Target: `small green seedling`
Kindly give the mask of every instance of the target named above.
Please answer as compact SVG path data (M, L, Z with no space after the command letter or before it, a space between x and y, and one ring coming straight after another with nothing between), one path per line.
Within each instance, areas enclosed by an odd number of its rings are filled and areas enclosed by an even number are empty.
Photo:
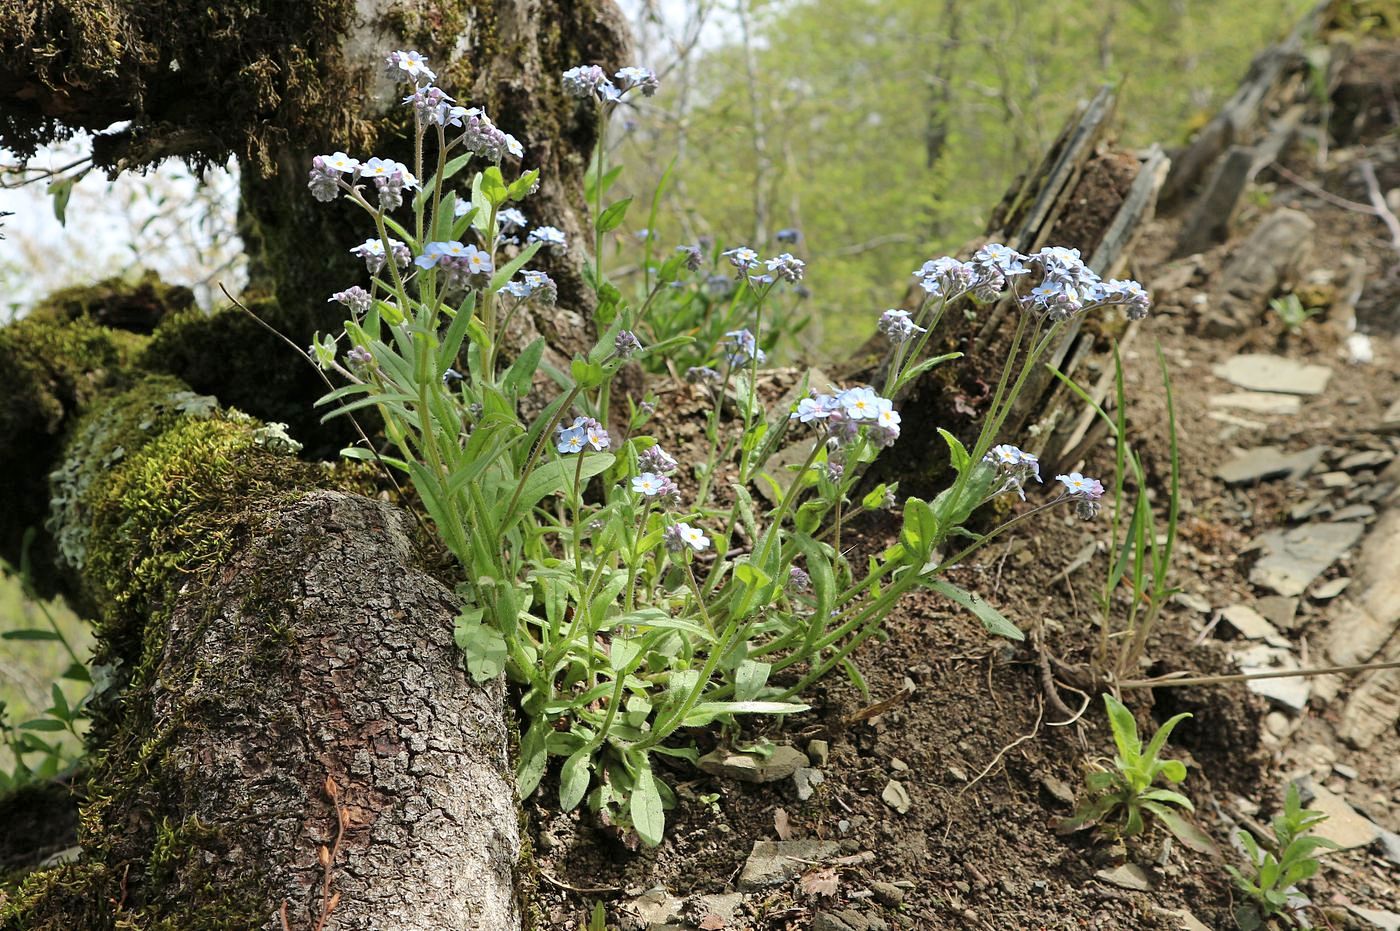
M1104 698L1117 751L1112 768L1103 768L1090 772L1086 779L1087 792L1073 816L1062 823L1061 830L1072 831L1091 826L1122 837L1136 836L1144 831L1148 817L1154 818L1189 848L1202 852L1215 852L1215 845L1204 833L1177 810L1194 811L1193 803L1185 795L1170 789L1153 787L1160 776L1173 785L1186 778L1186 767L1179 761L1158 758L1176 724L1192 716L1186 713L1178 714L1162 725L1143 749L1132 713L1119 701L1107 693Z
M1289 332L1297 332L1307 320L1321 313L1321 308L1311 307L1305 308L1297 295L1292 292L1281 298L1271 299L1269 303L1271 308L1278 316Z
M1311 835L1311 830L1327 818L1319 811L1303 809L1296 785L1290 785L1285 800L1284 812L1271 821L1278 854L1261 848L1255 837L1243 830L1237 835L1250 860L1253 875L1247 876L1233 866L1225 866L1236 884L1250 899L1236 910L1236 923L1245 931L1263 927L1263 920L1283 911L1296 884L1315 875L1320 863L1313 854L1320 849L1337 849L1338 845L1331 840Z

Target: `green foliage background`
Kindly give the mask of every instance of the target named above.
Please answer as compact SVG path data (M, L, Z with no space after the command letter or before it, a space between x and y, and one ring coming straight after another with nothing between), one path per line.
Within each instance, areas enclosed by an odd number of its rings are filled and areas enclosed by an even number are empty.
M648 199L667 164L676 156L675 176L657 232L665 247L710 233L725 247L746 242L765 254L786 249L771 241L778 228L798 227L806 240L791 251L807 260L817 328L827 349L870 333L877 313L898 300L913 268L932 254L954 250L983 229L987 215L1014 177L1038 158L1076 107L1105 82L1119 86L1118 130L1124 146L1180 143L1232 92L1253 56L1292 28L1312 0L824 0L740 0L739 12L725 18L725 42L696 52L687 66L663 75L663 91L654 99L664 113L643 112L618 144L627 192Z

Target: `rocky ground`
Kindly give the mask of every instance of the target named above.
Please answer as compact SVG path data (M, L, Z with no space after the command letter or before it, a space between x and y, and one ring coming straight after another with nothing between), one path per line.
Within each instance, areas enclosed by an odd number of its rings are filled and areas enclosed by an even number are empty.
M1055 832L1082 789L1084 765L1113 751L1100 704L1067 721L1048 693L1040 657L1032 647L989 640L977 623L931 595L911 598L888 623L889 640L869 645L859 658L877 704L838 680L814 694L814 711L773 725L765 734L780 749L762 766L715 747L704 774L681 768L667 774L682 798L665 843L655 851L629 851L579 817L558 815L547 802L530 806L544 917L551 929L583 928L593 902L606 902L611 925L653 929L1168 929L1232 928L1237 894L1222 866L1245 864L1235 836L1241 828L1262 832L1292 782L1329 818L1318 831L1342 846L1300 890L1298 922L1316 927L1400 930L1400 669L1132 691L1124 695L1144 727L1189 710L1168 751L1190 767L1184 788L1222 856L1191 853L1159 830L1123 846ZM1400 147L1392 114L1362 132L1326 134L1314 112L1275 164L1258 171L1244 192L1227 241L1172 261L1190 211L1154 222L1128 271L1152 285L1156 313L1124 351L1130 379L1129 420L1163 503L1167 420L1153 342L1159 341L1173 374L1183 471L1175 596L1149 649L1145 674L1280 671L1400 660L1400 240L1371 200L1368 164L1389 212L1400 212ZM1047 655L1070 663L1088 657L1096 638L1093 594L1103 577L1105 527L1056 516L982 551L957 578L1035 632ZM898 524L889 517L864 526L863 547L886 545ZM1112 462L1102 449L1060 468L1106 474ZM1289 295L1316 314L1286 325ZM1057 696L1077 709L1084 699L1062 688Z

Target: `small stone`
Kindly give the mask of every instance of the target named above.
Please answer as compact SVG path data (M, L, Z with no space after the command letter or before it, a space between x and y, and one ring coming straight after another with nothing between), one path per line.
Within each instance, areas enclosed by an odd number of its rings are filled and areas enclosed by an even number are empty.
M1281 740L1289 735L1292 728L1291 722L1288 716L1277 711L1267 713L1264 719L1265 726L1269 732Z
M792 774L799 800L806 801L810 799L814 793L816 787L824 782L824 773L819 769L808 767L800 767Z
M1308 523L1285 531L1274 530L1266 532L1257 541L1266 552L1250 571L1249 579L1252 583L1283 596L1301 595L1309 585L1359 540L1365 528L1361 522Z
M809 742L807 750L813 765L819 768L826 766L829 758L829 744L827 740L814 739Z
M904 890L892 883L876 881L871 883L871 889L878 900L890 907L898 906L903 900L905 896Z
M1333 772L1345 779L1350 780L1358 779L1359 773L1354 767L1340 763L1333 763L1332 768Z
M1319 480L1323 487L1331 489L1344 488L1352 484L1352 476L1345 472L1341 471L1333 471L1324 473L1319 476Z
M1277 595L1260 597L1256 602L1257 611L1278 628L1286 630L1294 628L1299 600L1295 598L1287 598Z
M1377 846L1379 847L1381 855L1393 864L1400 865L1400 834L1381 829L1379 833Z
M1350 585L1351 581L1350 577L1340 577L1313 586L1310 595L1314 600L1325 601L1337 597Z
M1136 891L1149 891L1151 887L1150 879L1146 871L1136 864L1127 863L1115 868L1099 870L1095 873L1095 877L1118 887Z
M1209 402L1211 407L1239 409L1258 414L1275 415L1291 415L1299 413L1302 403L1301 398L1291 395L1250 391L1225 394L1211 397Z
M624 909L637 917L646 926L655 926L681 920L682 901L671 895L664 887L654 887L623 904Z
M955 765L951 765L947 767L947 773L950 778L958 782L967 782L968 778L967 774L962 768Z
M1222 620L1241 637L1252 640L1262 640L1275 646L1286 647L1289 643L1270 622L1250 606L1243 604L1233 604L1221 610Z
M1172 596L1172 601L1198 613L1208 613L1213 609L1210 601L1199 595L1187 592L1180 592Z
M1369 504L1360 503L1347 506L1330 515L1328 520L1337 521L1368 520L1376 515L1376 509Z
M882 792L882 800L890 807L901 814L907 813L912 805L912 800L902 783L896 780L890 780Z
M1155 906L1153 910L1158 915L1176 921L1179 931L1212 931L1209 927L1203 923L1190 912L1184 909L1167 909Z
M791 879L808 868L811 864L832 859L840 855L841 846L838 842L809 840L777 841L757 840L754 844L750 855L746 861L738 881L738 890L750 891L778 884Z
M1317 493L1308 497L1298 504L1292 507L1289 512L1289 520L1293 522L1301 522L1313 518L1331 515L1335 510L1327 493Z
M743 894L736 892L731 893L718 893L699 896L690 901L695 914L702 918L711 915L716 916L728 924L734 922L739 908L743 902Z
M1262 354L1243 354L1231 358L1213 368L1213 374L1238 387L1250 390L1295 395L1318 395L1324 391L1332 373L1329 367L1304 363L1282 357Z
M1346 907L1350 912L1381 931L1400 931L1400 914L1388 910L1367 908L1348 903Z
M776 747L767 759L754 755L719 749L700 757L698 765L701 770L712 775L753 783L767 783L785 779L793 775L797 769L808 765L808 758L794 747L784 745Z
M1246 686L1249 690L1270 700L1292 713L1300 713L1306 706L1311 693L1311 684L1306 677L1280 677L1246 681ZM1243 674L1297 670L1301 668L1296 658L1291 651L1266 644L1258 644L1231 654Z
M1218 467L1215 473L1218 478L1230 485L1248 484L1279 477L1286 476L1296 480L1308 474L1321 460L1324 451L1323 447L1317 446L1295 453L1287 453L1277 446L1263 446L1247 450Z
M1333 841L1342 849L1352 849L1366 847L1378 839L1381 829L1376 825L1356 812L1343 798L1322 787L1307 781L1299 786L1308 808L1322 812L1328 817L1312 830L1315 835Z
M849 833L851 826L850 820L846 819L839 820L837 825L839 833L843 835Z
M1351 454L1342 459L1337 468L1344 471L1351 471L1359 469L1380 467L1386 465L1394 459L1394 454L1380 450L1362 450Z
M1066 806L1073 806L1075 799L1074 790L1066 783L1053 775L1044 774L1039 777L1039 783L1052 798Z
M907 772L909 768L908 764L898 757L891 757L890 761L890 765L893 770L897 772Z

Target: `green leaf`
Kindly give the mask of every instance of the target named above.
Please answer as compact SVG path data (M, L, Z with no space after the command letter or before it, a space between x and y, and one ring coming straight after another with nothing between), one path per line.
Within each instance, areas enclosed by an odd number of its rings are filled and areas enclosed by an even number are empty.
M601 385L605 378L605 373L601 365L581 359L574 359L571 364L571 373L575 382L584 390L592 389Z
M585 745L567 758L561 770L560 781L560 805L562 810L566 812L573 810L582 801L590 782L591 745Z
M492 207L501 207L509 197L508 189L505 184L499 167L493 165L484 170L481 176L481 192Z
M63 721L52 718L41 718L24 722L18 725L19 729L24 730L44 732L54 732L66 730L66 726Z
M454 622L454 639L466 657L469 671L478 683L497 677L504 670L508 653L504 637L495 627L482 623L483 609L478 607L465 609Z
M522 175L509 185L507 192L510 200L518 202L528 196L540 177L539 169L533 169Z
M757 697L766 684L772 668L769 663L746 659L740 662L735 672L735 698L741 702L749 701Z
M944 440L950 451L951 463L954 470L959 473L963 472L971 460L970 454L963 443L956 436L941 427L936 430Z
M943 579L920 579L923 583L971 612L978 618L989 633L1017 641L1023 640L1025 635L1008 619L995 608L977 595L967 591Z
M665 823L664 806L654 778L649 766L643 765L638 774L631 796L629 806L633 825L642 841L648 846L657 846L663 838Z
M524 510L528 510L545 497L562 491L571 486L577 469L581 481L586 481L608 469L616 459L612 453L589 452L585 456L580 470L573 460L553 460L535 468L523 488L518 506Z
M20 641L58 641L62 639L55 631L43 629L28 628L4 632L0 635L0 639Z
M605 207L595 222L596 231L600 233L606 233L612 231L622 224L632 200L631 196Z
M1104 698L1112 733L1119 755L1126 766L1134 769L1141 758L1141 745L1136 723L1132 714L1120 701L1109 694L1105 693Z
M517 788L519 796L522 800L530 796L538 786L546 769L548 757L546 739L550 728L544 718L536 718L530 726L521 740L519 765L517 771Z
M770 701L722 701L720 702L703 702L695 705L684 720L684 726L691 727L709 725L720 715L745 714L782 714L795 713L809 710L809 705L797 703Z
M1163 749L1170 734L1181 721L1191 717L1191 713L1180 713L1171 718L1161 726L1153 736L1143 754L1144 758L1150 761L1155 761ZM1167 777L1179 782L1184 776L1184 767L1182 777L1178 778Z
M519 397L528 391L533 377L542 357L545 344L544 338L540 337L529 344L511 366L503 378L503 388L513 397Z
M66 211L75 183L86 171L79 175L63 178L48 185L47 192L52 198L53 211L55 218L59 221L61 226L66 226Z
M1158 802L1143 802L1143 807L1149 811L1174 835L1185 845L1194 851L1219 856L1219 850L1209 836L1193 823L1173 810Z

